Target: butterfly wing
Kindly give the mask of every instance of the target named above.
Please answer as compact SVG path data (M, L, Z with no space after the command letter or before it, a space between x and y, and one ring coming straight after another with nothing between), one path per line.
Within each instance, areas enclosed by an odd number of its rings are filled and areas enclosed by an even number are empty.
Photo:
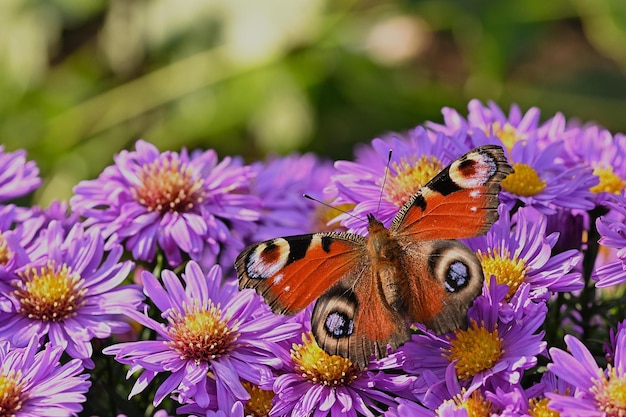
M397 312L389 308L377 283L371 265L363 264L330 290L321 296L315 305L311 321L313 334L319 346L329 354L348 358L364 369L373 354L378 358L387 356L387 345L395 349L410 338L407 321Z
M365 238L356 234L328 232L324 233L308 234L277 238L251 245L239 254L235 262L235 266L239 279L239 288L253 288L262 296L276 314L293 314L305 308L336 284L349 276L354 276L354 269L367 263L365 248Z
M467 321L467 311L472 302L481 292L484 279L482 267L474 252L461 242L454 240L415 241L405 237L398 240L403 252L403 269L407 276L411 296L408 302L407 317L410 322L418 322L422 323L439 334L466 327Z
M394 218L390 231L396 236L407 236L421 240L454 239L473 237L487 232L497 218L497 208L499 204L498 194L501 188L501 182L512 170L505 157L501 147L493 145L486 145L477 148L460 157L439 173L415 194L402 208Z

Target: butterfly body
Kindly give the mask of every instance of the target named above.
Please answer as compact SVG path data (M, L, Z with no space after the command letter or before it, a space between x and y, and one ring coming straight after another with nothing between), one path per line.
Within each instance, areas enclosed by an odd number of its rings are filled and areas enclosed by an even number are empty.
M501 180L512 171L499 147L487 145L469 152L453 162L418 191L400 210L388 229L372 215L368 215L368 236L342 232L328 232L277 238L249 246L238 257L235 263L241 288L253 288L263 296L274 312L281 314L295 314L315 301L311 322L313 334L317 342L326 352L347 357L364 369L373 353L376 357L386 356L390 345L393 350L410 338L409 323L420 322L440 334L465 326L467 310L482 288L483 277L481 265L474 253L457 239L475 236L486 232L497 217L498 195Z

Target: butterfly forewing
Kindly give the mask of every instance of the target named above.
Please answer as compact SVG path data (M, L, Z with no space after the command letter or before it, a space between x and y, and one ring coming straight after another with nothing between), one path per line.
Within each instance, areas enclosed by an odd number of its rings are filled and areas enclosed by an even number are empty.
M284 314L294 314L308 306L332 286L352 273L359 264L367 260L365 256L365 240L362 236L346 233L318 233L277 238L249 246L236 258L235 265L239 279L239 288L252 288L262 295L275 313Z
M397 235L407 235L420 240L455 239L472 237L485 233L497 218L497 208L499 204L498 194L501 188L500 183L512 170L505 157L502 148L494 145L485 145L471 151L456 160L432 179L401 208L389 229Z

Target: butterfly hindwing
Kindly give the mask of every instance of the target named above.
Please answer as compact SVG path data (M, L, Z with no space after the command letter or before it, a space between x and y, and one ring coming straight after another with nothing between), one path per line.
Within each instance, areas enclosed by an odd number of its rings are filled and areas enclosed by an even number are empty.
M502 148L494 145L485 145L472 150L453 162L433 178L412 197L402 208L395 217L390 229L394 234L409 236L421 240L456 239L472 237L485 233L497 218L497 208L499 204L498 194L501 188L500 183L512 170L506 159Z
M262 296L275 313L284 314L293 314L305 308L334 285L352 273L357 266L367 260L364 253L365 238L356 234L327 232L321 233L300 235L277 238L249 246L236 258L235 265L239 279L239 288L253 288Z
M388 345L395 349L410 338L406 320L397 312L387 307L380 289L376 287L377 280L372 276L374 272L370 265L365 265L362 269L354 271L354 275L347 277L319 298L315 305L311 320L313 334L319 346L331 355L337 355L348 358L359 365L361 369L365 368L373 354L378 358L386 356Z
M409 281L411 297L407 315L410 322L420 322L439 334L465 327L468 308L481 291L484 277L481 265L474 252L461 242L454 240L439 240L416 242L406 237L397 239L403 250L403 264Z

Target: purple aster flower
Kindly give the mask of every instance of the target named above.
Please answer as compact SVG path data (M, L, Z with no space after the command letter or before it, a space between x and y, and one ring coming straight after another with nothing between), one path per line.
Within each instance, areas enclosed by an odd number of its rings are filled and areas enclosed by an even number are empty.
M385 413L385 417L401 417L405 416L426 417L440 417L444 416L455 417L461 417L495 415L497 404L489 400L478 386L469 391L459 382L454 364L450 363L446 369L444 378L437 377L431 372L427 370L421 376L425 383L427 390L421 401L411 401L407 399L397 399L398 405Z
M238 252L244 248L243 237L250 232L259 216L259 199L248 193L251 170L226 158L219 163L215 151L195 152L189 153L184 149L180 152L159 152L155 146L141 140L136 143L136 151L122 151L115 158L115 165L107 167L97 180L83 181L74 188L75 196L69 201L73 210L86 218L85 225L98 227L111 242L123 242L135 259L152 262L159 247L172 267L183 263L185 257L208 264L218 261L229 265Z
M252 290L238 291L231 279L222 284L222 276L220 266L214 266L206 276L198 264L192 261L187 264L182 278L185 284L171 271L165 269L161 275L163 286L150 272L143 272L142 277L145 293L161 312L161 316L165 322L158 322L149 317L136 311L128 311L129 317L158 333L157 340L151 340L121 343L103 349L104 354L114 354L117 361L131 366L133 372L143 370L130 394L132 396L142 391L160 373L168 374L165 380L157 390L153 401L156 406L169 394L173 394L183 404L194 402L202 409L220 410L228 413L236 401L246 402L250 397L241 381L247 381L257 384L272 378L272 368L280 367L283 361L275 354L279 347L278 341L288 338L299 332L301 325L287 322L284 317L274 315Z
M250 166L255 175L251 183L251 193L259 196L262 200L262 215L258 221L259 227L254 233L255 241L267 240L275 237L317 232L324 229L326 225L317 219L316 211L323 207L318 203L303 197L304 192L325 201L330 201L331 195L324 196L324 188L329 184L331 176L334 170L330 162L324 161L312 154L270 158L267 162L260 162Z
M41 183L39 176L39 169L33 161L26 161L26 153L23 149L15 152L4 152L4 145L0 145L0 202L4 202L27 194L37 188Z
M570 134L565 136L564 159L565 163L571 166L590 166L593 170L593 175L598 178L599 183L591 188L597 202L602 203L613 194L619 194L626 186L626 135L622 134L611 135L609 131L598 126L593 125L576 130L575 134Z
M364 416L373 417L378 415L388 407L395 404L394 397L402 397L410 395L412 385L416 378L412 376L399 374L399 365L402 360L402 353L397 353L383 359L371 362L366 370L362 371L355 367L350 360L336 355L329 355L318 346L311 333L307 332L301 335L301 343L293 343L288 369L282 371L273 383L272 387L275 393L275 403L269 415L297 417L306 415L323 416Z
M431 122L426 123L427 128L449 135L453 135L459 131L466 131L469 139L481 132L483 137L497 137L504 148L510 150L517 143L536 136L539 125L540 112L538 108L532 107L524 115L517 104L512 104L508 117L497 104L490 101L486 107L478 99L472 99L468 105L469 113L466 120L457 110L445 107L441 110L444 117L444 125ZM475 138L467 142L471 146L478 146Z
M96 338L105 338L114 333L123 333L130 327L120 316L125 310L137 308L143 298L137 286L119 286L128 275L133 265L131 261L119 262L124 250L118 245L114 245L105 257L104 240L96 230L85 231L78 224L66 234L60 223L53 221L41 236L36 246L31 250L29 262L15 270L10 280L11 291L0 296L9 302L0 303L5 310L0 316L0 336L18 346L26 346L33 336L39 340L48 339L53 346L60 346L73 358L83 359L85 366L94 366L90 359L92 352L91 339Z
M598 183L598 178L592 174L591 168L584 166L577 166L570 168L565 168L558 158L562 151L563 142L556 142L549 144L544 148L540 149L535 138L531 138L525 141L516 142L511 149L509 161L515 171L502 181L501 201L511 209L517 205L531 206L546 214L554 214L558 208L586 210L594 209L593 194L590 189Z
M626 191L622 191L622 194L605 203L606 205L614 210L611 216L607 215L602 217L597 220L596 225L601 237L599 243L607 247L617 249L616 253L618 260L599 267L595 272L594 277L596 281L596 286L602 288L622 283L626 281Z
M77 416L82 409L82 404L86 399L84 395L88 390L91 384L88 380L89 375L83 373L83 368L80 360L72 360L62 366L59 361L64 350L59 346L47 345L39 352L37 338L33 338L22 348L16 348L5 340L0 341L0 399L0 411L3 416L28 417L69 416Z
M599 367L593 355L581 341L570 335L565 335L565 342L567 346L567 352L557 348L550 348L550 354L553 360L548 365L548 369L558 377L569 383L574 387L574 391L569 395L548 392L544 394L550 399L549 407L559 412L561 416L617 416L626 414L626 405L624 401L624 386L626 386L626 355L624 351L626 347L626 333L623 329L618 332L616 339L614 360L613 365L607 365L606 369Z
M345 161L336 162L335 167L339 173L332 178L338 194L335 204L344 204L355 205L351 216L344 214L337 217L343 226L356 233L366 233L367 229L366 215L372 213L383 223L388 226L401 207L424 185L457 157L470 150L456 139L439 134L433 137L423 127L418 127L403 135L392 134L382 139L374 139L371 143L371 148L359 149L355 162ZM392 153L387 178L383 187L388 158L390 149Z
M520 380L523 371L530 368L536 364L536 356L544 351L546 344L542 340L543 332L537 332L545 318L547 310L545 303L535 303L529 300L529 284L522 284L509 303L505 302L509 286L498 284L493 276L488 286L483 289L483 294L477 298L468 312L469 326L464 330L460 329L451 334L437 336L424 329L423 325L417 326L425 332L413 335L411 340L399 349L405 352L406 360L403 367L405 371L419 375L429 370L442 380L448 366L453 363L462 386L470 392L488 382L492 384L502 383L517 384Z
M504 205L499 205L499 217L486 235L467 240L468 246L476 252L482 265L485 277L495 276L498 283L505 284L510 288L506 298L510 299L516 292L522 283L529 283L531 298L548 300L552 292L568 292L582 289L585 286L580 272L572 272L583 258L578 250L569 250L552 255L554 247L559 239L559 233L546 234L547 217L531 208L521 208L512 218Z

